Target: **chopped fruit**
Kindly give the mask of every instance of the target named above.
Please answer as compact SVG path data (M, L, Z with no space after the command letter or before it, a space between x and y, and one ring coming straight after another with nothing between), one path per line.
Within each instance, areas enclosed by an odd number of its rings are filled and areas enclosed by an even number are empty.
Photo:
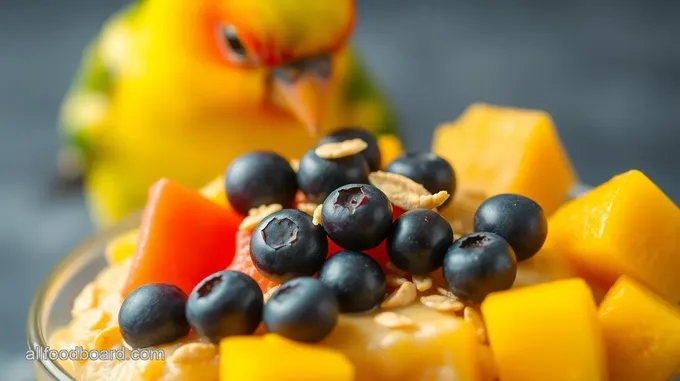
M341 312L361 312L370 310L380 304L384 298L386 290L386 277L378 262L365 254L353 251L342 251L328 258L318 274L318 278L332 289L338 300Z
M391 310L415 323L411 326L397 329L375 323L375 314L357 315L341 315L336 330L321 344L346 354L356 368L356 381L448 380L479 381L478 361L474 331L469 324L452 314L445 314L418 304L413 304L407 307Z
M391 261L398 268L412 274L425 274L433 271L441 267L444 259L444 255L453 242L453 231L449 223L437 213L431 210L417 209L402 214L394 223L387 239L387 250Z
M385 134L383 135L379 135L377 140L381 153L381 169L385 169L386 165L394 160L403 154L403 148L400 140L398 136L390 134Z
M319 141L319 145L340 142L352 139L360 139L367 143L368 147L363 151L361 153L365 159L369 167L370 171L375 171L381 169L381 152L376 137L367 130L359 128L351 128L351 127L338 130L324 137Z
M173 342L188 335L190 327L185 316L185 308L187 300L187 294L174 285L159 283L143 285L131 292L123 302L118 313L118 323L122 336L127 344L134 348L145 348ZM156 313L160 310L164 313Z
M265 217L254 230L250 243L250 247L253 264L263 275L275 282L281 283L298 276L310 276L318 272L325 260L328 250L328 241L325 233L320 226L314 225L310 216L296 209L285 209Z
M433 153L429 152L418 152L416 153L407 153L388 164L386 168L386 172L395 173L407 177L424 186L430 193L435 194L441 191L447 191L450 195L454 195L456 190L456 179L454 171L450 164L445 160ZM444 205L445 205L451 200L449 199Z
M547 215L551 214L561 205L576 182L576 176L549 115L542 111L500 107L483 104L476 104L469 107L464 114L452 123L440 127L435 133L433 141L433 151L451 163L455 168L459 184L469 187L482 189L488 196L504 193L512 193L524 195L536 201L544 210Z
M135 251L139 237L138 228L119 235L108 243L105 251L108 264L119 264L133 255Z
M243 273L253 278L260 287L260 288L264 294L273 288L279 286L280 283L272 281L259 272L252 262L252 257L250 251L250 247L251 233L246 231L239 230L236 234L236 253L233 261L227 270L238 271Z
M216 344L223 338L236 335L246 335L254 333L262 319L263 309L263 294L258 285L252 278L240 272L232 271L222 271L211 275L198 284L189 297L186 307L186 316L191 327L201 336Z
M607 381L606 359L595 305L590 290L582 279L568 279L489 295L481 306L486 325L487 335L497 363L500 379L504 381L582 381Z
M548 223L542 208L534 201L524 196L513 194L500 194L492 197L483 202L474 216L474 226L475 232L487 232L494 233L502 237L510 244L514 251L518 261L523 261L532 257L542 248L548 233Z
M134 289L145 284L158 282L173 284L181 288L187 295L205 277L226 267L232 262L234 255L236 232L242 219L229 209L209 201L199 193L163 178L151 187L149 198L143 214L140 231L141 235L126 283L123 289L123 296L127 296Z
M392 225L393 212L392 205L386 195L376 187L366 184L349 184L333 190L323 203L322 212L322 226L330 238L340 246L349 250L365 250L377 247L386 237Z
M368 183L369 168L363 155L359 153L341 158L332 160L320 158L313 149L305 154L301 159L297 174L297 179L300 189L306 196L309 201L319 204L323 202L332 191L344 185L356 183L363 184Z
M274 334L268 334L263 336L253 337L234 337L223 340L220 344L220 380L276 381L312 381L316 380L331 381L356 381L354 375L354 365L342 354L334 350L316 345L305 344L289 340Z
M442 270L447 286L454 295L464 301L480 304L490 292L506 290L512 287L516 277L517 265L515 255L510 245L501 237L492 233L474 233L462 237L454 242L445 255Z
M680 277L677 272L680 267L680 241L677 236L680 231L680 209L649 179L640 171L629 171L614 178L561 208L549 221L550 230L546 245L571 261L589 282L608 288L622 275L626 275L642 283L674 304L680 300Z
M230 206L227 200L225 189L225 181L224 176L220 175L213 180L208 183L200 189L200 193L205 197L210 200L220 205L230 207Z
M297 182L295 172L286 159L273 152L253 152L241 156L232 161L225 174L225 188L228 200L234 209L243 216L247 216L250 210L265 205L278 204L285 208L292 207L297 191Z
M264 316L263 320L268 332L275 333L290 339L303 342L318 342L327 337L336 325L339 313L338 302L332 289L317 279L309 277L303 277L288 281L276 290L267 302L264 308Z
M610 290L599 308L599 316L607 351L609 374L611 381L665 381L671 379L680 369L680 308L670 304L628 277L622 276Z

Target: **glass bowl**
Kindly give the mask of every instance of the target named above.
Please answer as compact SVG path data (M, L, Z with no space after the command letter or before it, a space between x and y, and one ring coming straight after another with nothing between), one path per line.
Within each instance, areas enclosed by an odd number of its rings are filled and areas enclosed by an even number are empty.
M104 253L107 242L114 237L138 226L141 215L137 213L108 230L102 232L82 243L58 263L39 287L29 309L27 327L27 344L30 349L37 347L44 348L48 346L48 339L55 330L68 324L71 317L71 311L74 301L78 294L107 265ZM34 361L36 377L38 381L74 381L56 361L41 358Z
M27 344L29 348L41 347L45 348L48 344L48 339L55 329L67 325L70 320L73 303L78 294L107 264L104 254L106 245L110 239L139 225L140 214L136 213L111 229L102 232L84 242L61 260L42 283L32 301L28 315L27 330ZM74 381L62 367L55 361L43 358L34 360L34 367L38 381ZM571 193L575 195L582 194L590 188L583 186L579 186Z

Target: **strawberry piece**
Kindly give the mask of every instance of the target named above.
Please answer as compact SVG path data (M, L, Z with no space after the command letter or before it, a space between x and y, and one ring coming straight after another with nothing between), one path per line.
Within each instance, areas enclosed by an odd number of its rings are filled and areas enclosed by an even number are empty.
M198 192L166 179L161 179L150 188L148 201L144 211L140 228L140 236L126 284L122 290L125 297L133 290L145 284L157 282L173 284L189 294L198 283L209 275L222 270L232 262L234 255L236 234L242 218L229 209L207 199Z
M253 264L250 252L250 240L252 235L250 232L239 230L236 234L236 250L234 259L230 266L226 269L231 270L238 271L248 275L256 281L264 293L268 291L279 284L270 280L260 273Z

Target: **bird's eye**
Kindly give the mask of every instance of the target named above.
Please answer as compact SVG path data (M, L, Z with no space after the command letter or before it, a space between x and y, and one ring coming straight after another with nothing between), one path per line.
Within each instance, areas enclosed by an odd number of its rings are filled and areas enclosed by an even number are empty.
M250 60L247 49L238 36L236 29L230 25L221 25L220 27L219 34L220 44L227 59L235 63L242 64L248 63Z

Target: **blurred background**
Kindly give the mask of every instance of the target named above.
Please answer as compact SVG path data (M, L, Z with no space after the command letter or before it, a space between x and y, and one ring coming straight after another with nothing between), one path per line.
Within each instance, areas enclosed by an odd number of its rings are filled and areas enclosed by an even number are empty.
M680 43L680 3L662 0L558 1L528 0L478 1L430 0L358 0L360 14L355 40L370 67L398 107L402 134L408 149L428 149L433 127L456 117L469 104L477 101L544 109L552 115L582 180L595 185L622 171L635 167L644 171L676 201L680 201L680 182L677 150L680 137ZM92 231L80 195L62 195L51 192L56 173L57 138L56 121L59 105L80 59L82 49L108 15L127 2L122 0L0 0L0 245L0 285L4 294L0 317L0 366L5 380L31 380L31 364L23 360L26 311L35 288L56 261Z

